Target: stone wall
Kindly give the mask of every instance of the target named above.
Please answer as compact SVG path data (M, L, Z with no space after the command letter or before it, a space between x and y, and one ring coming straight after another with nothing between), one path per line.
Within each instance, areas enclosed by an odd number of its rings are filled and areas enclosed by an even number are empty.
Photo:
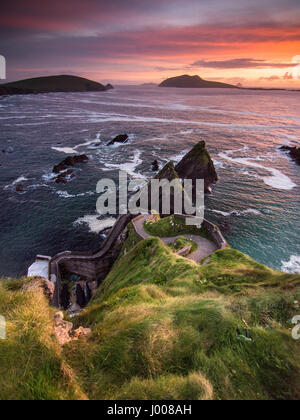
M62 277L64 272L76 274L90 280L96 279L96 278L104 280L120 253L121 244L126 237L126 227L133 217L130 215L124 215L119 217L119 218L106 239L103 243L100 250L94 254L90 253L83 253L66 251L57 255L51 259L50 266L50 277L55 284L55 292L52 304L56 306L60 306L60 294L62 282Z

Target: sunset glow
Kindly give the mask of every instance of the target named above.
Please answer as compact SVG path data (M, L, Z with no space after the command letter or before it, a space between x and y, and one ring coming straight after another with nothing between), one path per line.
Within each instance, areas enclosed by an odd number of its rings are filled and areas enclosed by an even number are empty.
M7 60L7 76L9 81L35 76L68 73L90 78L98 81L125 84L152 82L156 83L168 77L184 74L197 74L205 78L252 86L300 88L300 77L297 66L300 50L300 8L298 0L290 0L283 2L272 0L241 2L214 0L210 1L188 0L183 1L157 0L115 0L110 2L87 0L67 0L63 2L55 0L47 4L32 0L21 3L13 0L6 5L0 16L1 45L0 52Z

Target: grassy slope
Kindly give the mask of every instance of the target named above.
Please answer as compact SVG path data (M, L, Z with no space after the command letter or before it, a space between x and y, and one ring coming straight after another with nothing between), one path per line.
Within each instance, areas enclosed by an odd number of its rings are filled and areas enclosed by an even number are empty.
M0 400L42 400L73 399L85 399L84 395L79 389L74 379L72 370L62 358L61 350L53 336L53 328L52 321L53 311L49 306L40 288L36 287L30 290L23 290L24 281L4 282L0 281L0 314L6 318L7 326L7 340L0 340Z
M0 398L59 399L75 398L108 399L294 399L300 398L299 357L299 343L291 338L291 319L300 311L294 304L300 297L300 276L280 273L259 264L237 251L229 249L217 251L207 266L202 267L186 259L177 256L156 237L139 242L131 230L126 246L126 254L120 258L92 301L77 321L79 325L92 326L93 332L88 341L73 342L65 346L62 354L53 338L51 320L52 312L40 291L9 290L8 286L0 286L0 311L8 319L8 339L0 342Z
M206 267L201 267L190 261L176 256L157 238L151 238L138 244L125 256L120 259L99 290L97 296L83 314L80 321L93 328L93 336L88 344L73 343L66 347L65 355L78 375L81 385L90 398L155 399L293 399L300 397L299 368L299 343L291 339L291 319L297 312L293 302L299 298L300 276L283 274L260 265L239 252L229 249L218 251Z

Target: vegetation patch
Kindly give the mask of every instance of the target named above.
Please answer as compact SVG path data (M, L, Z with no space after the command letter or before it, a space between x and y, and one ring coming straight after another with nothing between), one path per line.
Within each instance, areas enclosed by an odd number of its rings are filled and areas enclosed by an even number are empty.
M165 218L160 219L156 222L144 222L144 228L147 233L152 236L156 236L162 238L174 237L187 234L192 234L201 236L209 239L209 235L207 231L204 227L198 228L195 226L187 226L185 219L172 215L172 216Z
M74 399L86 399L85 395L81 391L75 379L74 373L66 361L62 357L60 348L54 337L52 320L54 312L50 307L40 287L23 287L32 280L18 280L0 281L0 314L6 318L6 340L0 340L0 400L51 400Z
M92 329L92 334L85 340L73 341L60 348L53 337L52 318L53 312L39 289L24 289L21 281L14 283L0 283L0 308L8 323L8 339L0 341L0 399L19 399L134 399L183 400L190 399L283 400L300 398L300 363L299 342L293 340L291 319L299 313L300 276L280 273L257 263L240 252L230 249L219 250L211 256L210 262L204 267L178 256L155 236L134 245L119 259L91 302L77 320L78 324Z
M172 243L168 246L175 252L178 252L186 247L190 246L191 248L189 254L193 253L194 252L198 249L198 244L195 242L184 237L179 237Z
M87 349L75 342L65 347L65 354L84 386L85 392L93 399L295 399L300 397L299 370L300 366L299 345L291 336L291 320L297 311L295 302L299 292L300 275L286 275L269 269L257 263L243 254L230 249L225 249L214 254L208 266L202 267L175 255L157 238L151 238L139 243L125 256L118 261L98 292L92 303L82 314L80 321L94 330ZM237 283L238 289L228 287L232 279ZM217 278L227 276L225 281Z

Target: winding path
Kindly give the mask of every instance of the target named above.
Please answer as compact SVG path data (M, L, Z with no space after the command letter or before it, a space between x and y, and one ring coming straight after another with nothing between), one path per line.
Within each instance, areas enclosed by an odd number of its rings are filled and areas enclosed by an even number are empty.
M207 239L197 235L189 235L185 234L174 237L168 238L159 238L167 245L171 244L180 237L184 237L190 240L195 242L198 246L197 250L186 257L187 258L194 261L198 263L205 258L209 256L213 253L218 249L216 245L211 241ZM134 227L136 232L142 239L146 239L152 236L144 230L144 224L148 219L150 215L141 215L132 221Z

